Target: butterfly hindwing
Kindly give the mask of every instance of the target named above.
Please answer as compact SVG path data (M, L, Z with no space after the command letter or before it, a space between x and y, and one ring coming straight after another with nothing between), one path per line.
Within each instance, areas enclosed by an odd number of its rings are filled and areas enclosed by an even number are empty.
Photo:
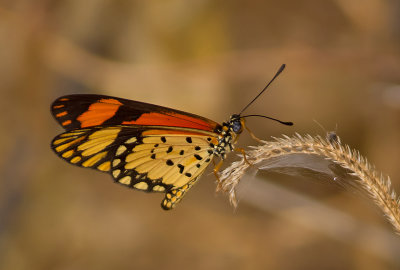
M111 174L117 182L138 189L149 191L162 191L174 189L184 186L200 175L205 169L213 158L213 153L209 141L214 140L207 134L191 131L179 131L164 129L149 129L142 132L140 137L127 138L126 143L120 145L112 162Z
M91 168L110 173L116 182L134 189L150 192L165 192L166 196L162 203L164 209L172 209L182 198L202 174L214 156L211 146L217 142L213 133L189 129L162 127L134 126L110 126L108 127L97 127L68 131L57 136L52 142L52 149L63 159L75 165Z

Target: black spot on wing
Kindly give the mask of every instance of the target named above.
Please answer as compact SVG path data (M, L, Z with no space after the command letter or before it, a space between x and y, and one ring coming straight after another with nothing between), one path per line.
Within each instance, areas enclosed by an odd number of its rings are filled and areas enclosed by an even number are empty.
M184 170L184 166L182 164L178 164L177 167L180 169L179 172L180 173L182 174Z

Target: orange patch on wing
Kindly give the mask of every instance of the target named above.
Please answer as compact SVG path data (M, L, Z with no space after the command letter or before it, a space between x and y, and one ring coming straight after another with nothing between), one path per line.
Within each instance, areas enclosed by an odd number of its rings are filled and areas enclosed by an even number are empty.
M62 125L63 126L65 126L70 124L73 122L71 120L67 120L63 122Z
M56 117L61 117L67 115L67 111L62 111L64 112L61 112L57 114L56 113Z
M217 138L215 137L211 137L211 141L209 141L215 145L217 145L219 143Z
M80 115L77 120L81 122L81 128L93 126L100 125L109 119L113 117L119 108L123 104L115 99L102 99L97 102L89 106L88 110Z
M123 104L119 101L115 99L102 99L98 101L101 103L105 103L112 104L121 105Z
M64 106L62 103L61 105L56 105L52 107L55 109L56 109L64 107Z
M66 98L63 98L59 99L59 101L68 101L70 99Z
M209 131L213 131L215 127L209 123L201 119L181 114L171 113L167 114L155 113L145 113L136 120L122 122L122 124L129 125L148 125L161 126L180 127L197 129Z

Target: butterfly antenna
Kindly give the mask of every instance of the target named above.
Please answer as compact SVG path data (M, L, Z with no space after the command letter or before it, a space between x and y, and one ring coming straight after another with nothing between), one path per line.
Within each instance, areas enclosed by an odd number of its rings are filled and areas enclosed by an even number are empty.
M257 99L269 86L280 74L285 68L286 66L284 63L279 69L275 75L270 81L258 95L247 105L243 108L239 114L240 115Z
M293 124L293 122L286 122L270 117L262 115L245 115L247 116L242 116L239 118L254 117L260 117L269 119L280 123L288 126L292 126Z

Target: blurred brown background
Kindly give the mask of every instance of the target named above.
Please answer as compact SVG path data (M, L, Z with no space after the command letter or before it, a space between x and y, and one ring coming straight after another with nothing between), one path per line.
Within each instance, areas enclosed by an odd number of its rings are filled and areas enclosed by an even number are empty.
M296 122L293 128L262 119L249 119L248 126L261 138L295 133L324 134L324 130L312 120L316 120L328 130L336 130L343 142L357 149L382 171L391 176L395 189L400 190L400 2L395 0L215 1L198 0L138 1L116 0L1 0L0 5L0 99L2 132L0 136L0 269L377 269L400 269L399 250L390 245L400 241L374 204L338 188L294 177L265 175L265 180L351 218L339 232L331 235L304 225L299 218L285 218L291 210L270 207L267 211L243 200L234 212L226 197L215 193L214 177L208 173L175 210L165 213L159 206L162 196L129 190L113 184L109 175L68 165L52 153L48 143L62 130L49 114L50 103L58 96L75 93L101 93L158 104L192 112L220 122L227 120L230 114L240 111L263 87L282 63L287 63L287 69L271 87L247 112L261 114ZM240 140L240 146L256 144L246 133ZM276 201L291 201L290 195L277 197ZM373 233L361 233L366 227L372 228ZM351 237L343 233L351 229ZM334 224L336 219L332 217L329 223Z

